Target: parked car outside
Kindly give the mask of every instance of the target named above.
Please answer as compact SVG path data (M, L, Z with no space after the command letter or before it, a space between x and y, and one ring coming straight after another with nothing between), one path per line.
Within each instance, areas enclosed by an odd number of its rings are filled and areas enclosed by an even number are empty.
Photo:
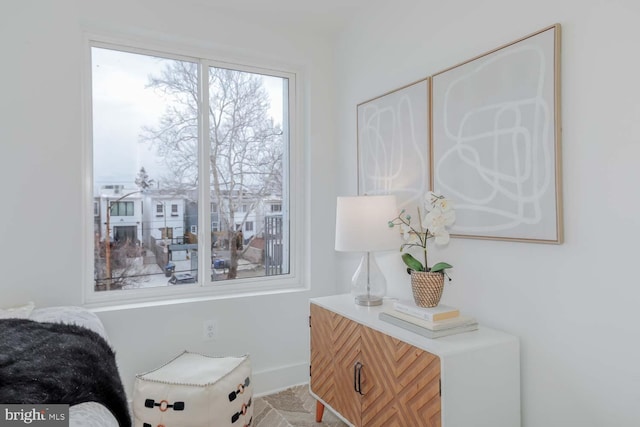
M186 284L195 283L196 281L196 276L190 273L179 273L177 274L173 274L169 280L168 283L173 285L178 284Z

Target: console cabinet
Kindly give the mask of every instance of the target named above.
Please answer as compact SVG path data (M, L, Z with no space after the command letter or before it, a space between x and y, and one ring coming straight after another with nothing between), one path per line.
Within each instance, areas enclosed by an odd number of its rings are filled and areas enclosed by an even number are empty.
M350 294L311 299L310 308L310 392L318 400L317 421L321 420L325 405L353 426L467 427L471 426L512 427L520 425L519 376L519 346L517 338L501 332L482 327L477 331L431 340L379 320L379 311L391 309L389 301L381 307L363 307L355 305Z
M356 426L440 426L440 397L439 392L440 362L438 357L385 334L379 332L316 305L311 304L311 389L336 411Z

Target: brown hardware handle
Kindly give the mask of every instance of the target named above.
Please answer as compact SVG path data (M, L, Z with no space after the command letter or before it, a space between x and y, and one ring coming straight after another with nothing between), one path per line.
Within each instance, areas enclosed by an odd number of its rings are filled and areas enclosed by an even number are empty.
M361 378L361 374L363 366L363 364L357 361L354 365L354 390L361 395L365 395L362 393Z

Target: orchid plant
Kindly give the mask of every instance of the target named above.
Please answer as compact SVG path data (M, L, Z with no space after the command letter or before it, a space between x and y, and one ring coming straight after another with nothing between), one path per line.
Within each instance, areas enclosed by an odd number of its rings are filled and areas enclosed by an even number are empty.
M433 237L436 245L446 245L450 239L449 233L446 228L452 225L455 221L455 213L452 202L439 194L430 192L425 195L424 208L426 215L422 218L420 206L417 208L418 218L418 227L412 226L412 217L403 209L397 217L387 223L389 227L399 226L404 240L401 246L401 251L414 247L421 247L424 257L424 264L407 252L402 255L402 260L407 266L407 272L415 271L438 272L446 274L445 269L453 267L445 262L440 262L428 268L427 257L427 241Z

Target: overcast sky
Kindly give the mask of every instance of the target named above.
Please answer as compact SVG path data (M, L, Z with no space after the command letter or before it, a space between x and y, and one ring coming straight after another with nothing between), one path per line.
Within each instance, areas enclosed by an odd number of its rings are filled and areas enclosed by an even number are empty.
M131 187L140 168L144 167L151 178L157 181L163 174L163 166L149 143L139 142L143 126L157 127L160 118L168 102L166 96L146 87L149 75L159 75L164 65L173 60L121 52L98 48L92 48L92 71L94 184L124 184ZM282 77L263 76L264 83L271 100L271 115L276 123L282 123Z

